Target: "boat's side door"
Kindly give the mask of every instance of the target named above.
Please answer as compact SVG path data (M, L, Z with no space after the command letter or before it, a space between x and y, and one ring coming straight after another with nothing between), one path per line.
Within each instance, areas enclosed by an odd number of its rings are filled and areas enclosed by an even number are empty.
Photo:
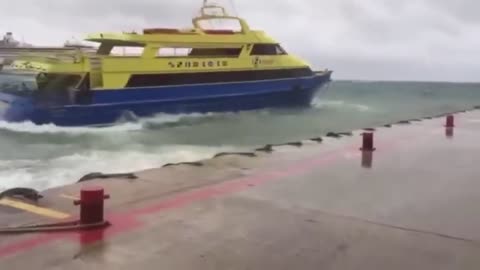
M83 77L76 89L74 100L74 104L79 105L88 105L92 103L93 93L90 87L90 74L86 73Z

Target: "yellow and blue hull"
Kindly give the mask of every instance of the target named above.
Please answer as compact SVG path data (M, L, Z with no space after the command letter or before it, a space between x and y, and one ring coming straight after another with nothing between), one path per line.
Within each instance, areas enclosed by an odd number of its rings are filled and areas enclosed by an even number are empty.
M313 97L324 85L330 81L331 72L315 73L311 76L303 77L280 79L237 82L145 87L134 87L122 89L96 90L89 91L89 95L80 98L76 104L62 105L50 105L40 104L32 97L23 97L0 93L0 120L12 122L30 121L36 124L53 124L63 126L109 125L126 116L147 117L159 113L169 113L174 114L200 112L222 112L252 110L266 108L277 108L309 106Z

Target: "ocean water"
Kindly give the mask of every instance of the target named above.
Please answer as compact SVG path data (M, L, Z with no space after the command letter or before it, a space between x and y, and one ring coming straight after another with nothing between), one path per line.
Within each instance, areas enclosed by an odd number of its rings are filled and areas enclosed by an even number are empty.
M335 81L312 102L311 108L294 110L275 110L269 109L237 113L218 113L179 115L160 115L134 123L127 123L105 128L65 128L52 125L36 126L31 123L12 123L0 122L0 191L12 187L30 187L42 190L57 186L76 182L81 176L91 172L102 172L106 173L127 172L158 167L170 162L191 161L208 158L219 152L250 149L269 143L278 143L320 136L330 131L347 131L360 128L376 126L401 120L450 112L462 109L467 109L480 104L480 84L397 82L363 82Z

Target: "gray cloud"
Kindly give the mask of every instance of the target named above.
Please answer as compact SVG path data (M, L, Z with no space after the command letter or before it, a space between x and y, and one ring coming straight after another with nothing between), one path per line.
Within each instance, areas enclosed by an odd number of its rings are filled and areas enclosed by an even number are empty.
M327 68L335 70L335 77L343 79L428 80L479 81L478 74L480 70L480 16L476 15L480 7L480 2L472 0L428 0L406 1L376 0L291 0L259 1L247 0L235 1L234 9L230 1L217 0L247 19L254 29L262 29L283 43L288 50L305 58L317 68ZM59 44L74 35L78 37L89 32L110 31L126 31L155 26L189 26L191 18L198 10L202 0L177 0L173 1L141 0L132 1L122 0L49 0L45 1L31 0L18 0L0 3L0 31L12 30L34 44Z

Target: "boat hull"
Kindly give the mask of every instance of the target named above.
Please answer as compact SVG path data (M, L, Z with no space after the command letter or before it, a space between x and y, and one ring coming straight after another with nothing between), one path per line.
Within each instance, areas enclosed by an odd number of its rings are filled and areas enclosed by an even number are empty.
M330 81L330 71L309 77L287 79L229 83L207 84L123 89L117 90L95 90L88 104L80 105L50 106L38 106L24 98L13 98L4 94L0 95L0 102L3 100L3 108L0 104L0 118L11 122L30 121L36 124L47 124L51 123L61 126L107 125L123 120L131 120L137 117L146 117L161 113L177 114L186 113L226 112L252 110L267 108L281 108L309 106L313 97L324 85Z

